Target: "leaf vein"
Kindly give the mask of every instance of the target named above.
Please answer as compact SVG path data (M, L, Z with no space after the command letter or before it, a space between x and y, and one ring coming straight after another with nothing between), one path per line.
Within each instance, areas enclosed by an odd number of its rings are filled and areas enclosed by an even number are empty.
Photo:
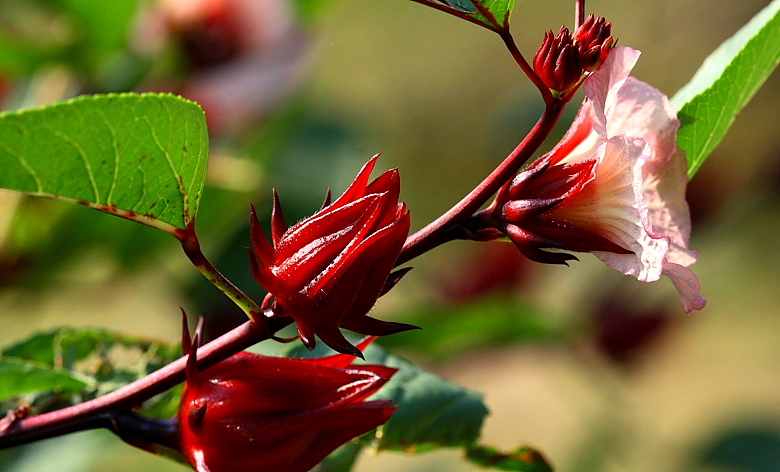
M114 191L119 178L120 158L116 131L102 110L98 108L97 113L100 117L111 135L112 147L114 154L114 169L113 176L106 201L107 206L112 204Z
M100 193L97 185L92 167L84 150L79 143L69 136L54 128L46 122L41 125L55 136L61 139L75 149L79 155L83 163L91 184L94 196L94 203L101 203Z
M34 168L28 163L26 159L22 154L8 146L4 142L0 141L0 147L6 152L17 159L22 167L27 171L36 183L37 191L38 195L43 193L43 187L42 182L40 178Z

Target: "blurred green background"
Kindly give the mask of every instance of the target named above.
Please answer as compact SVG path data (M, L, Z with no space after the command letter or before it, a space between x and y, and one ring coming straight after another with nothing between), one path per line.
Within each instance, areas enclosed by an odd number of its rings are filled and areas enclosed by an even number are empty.
M484 426L484 442L507 449L523 443L539 448L559 471L643 471L766 472L780 470L780 186L780 77L774 73L688 188L694 223L692 246L702 252L695 267L708 306L686 316L668 279L646 285L615 272L585 253L571 268L543 266L522 260L509 244L450 243L412 262L415 268L373 311L378 318L416 323L425 329L381 339L382 345L462 384L483 392L492 414ZM239 1L235 4L262 6L264 20L249 25L217 15L192 19L179 12L184 2L102 2L86 0L0 0L0 81L5 109L42 104L81 93L127 90L173 90L204 103L213 132L209 179L197 223L206 255L247 293L261 299L263 291L253 282L246 263L248 202L268 215L272 186L278 189L289 222L316 211L329 185L338 195L372 154L383 152L378 168L400 168L403 198L411 209L413 230L422 227L462 197L516 145L541 113L543 103L492 32L406 0ZM207 318L212 337L242 321L241 313L191 267L173 238L156 230L76 206L1 192L0 197L0 344L19 339L37 330L63 325L103 327L175 343L179 336L178 305ZM644 51L634 75L671 95L687 82L708 54L769 2L765 0L641 0L625 2L589 0L586 10L607 17L620 44ZM184 467L130 448L107 433L89 432L0 453L0 471L176 471ZM530 59L546 30L573 23L573 1L518 1L512 23L518 46ZM356 471L474 471L453 450L414 456L396 453L361 456Z

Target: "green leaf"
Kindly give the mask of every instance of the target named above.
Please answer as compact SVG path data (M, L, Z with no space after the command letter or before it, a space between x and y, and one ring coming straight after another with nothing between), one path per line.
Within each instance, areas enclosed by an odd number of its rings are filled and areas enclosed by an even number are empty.
M83 97L38 109L0 114L0 187L36 195L68 200L179 235L195 217L204 183L208 157L208 135L203 111L197 104L169 94L112 94Z
M67 390L68 395L60 395L55 401L73 403L105 394L147 375L179 357L181 353L179 346L152 340L133 337L110 331L92 328L79 329L65 327L37 333L0 350L0 355L36 365L49 370L67 374L83 382L82 387ZM181 386L150 399L142 406L141 413L159 418L171 417L176 413L181 392ZM46 410L53 400L46 395L32 399L40 403L35 408L40 411ZM39 389L40 393L49 392L54 389Z
M515 0L412 0L449 13L466 20L483 26L495 32L500 33L508 31L511 14L514 7Z
M467 459L483 467L508 471L533 472L552 472L553 469L539 452L531 448L523 446L515 449L508 453L503 453L494 448L480 445L475 445L468 448L466 455Z
M397 450L409 452L422 452L441 447L468 447L479 437L483 421L488 412L480 393L447 381L421 368L402 358L389 353L379 346L371 345L364 351L365 361L357 359L354 364L378 364L395 368L399 370L370 400L391 399L398 408L388 422L379 428L375 435L366 435L360 442L365 446L377 450ZM290 348L280 348L268 343L261 343L263 353L301 358L322 357L334 353L320 342L312 353L300 345Z
M361 446L357 441L352 441L340 447L323 460L313 471L316 472L350 472L362 450Z
M388 422L379 428L377 434L370 439L369 446L376 450L400 450L408 452L422 452L441 447L466 447L478 439L485 416L489 413L480 393L447 381L414 365L408 361L378 348L370 347L365 354L367 363L384 365L400 369L391 379L372 399L390 399L399 407Z
M677 92L671 101L679 111L681 125L678 135L678 145L687 153L689 178L693 177L709 155L720 142L739 113L751 99L780 61L780 0L774 0L734 35L719 46L705 61L689 83Z
M46 364L12 357L0 356L0 401L4 401L27 394L41 392L79 392L89 385L79 374L62 369L58 369Z

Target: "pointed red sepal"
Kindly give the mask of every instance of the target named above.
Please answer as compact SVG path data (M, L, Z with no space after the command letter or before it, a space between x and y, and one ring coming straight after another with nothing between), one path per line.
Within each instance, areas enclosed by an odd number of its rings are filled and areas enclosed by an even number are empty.
M332 349L343 354L349 355L365 359L363 353L349 342L344 336L338 328L325 328L317 331L317 335Z
M398 253L408 233L408 228L404 233L403 226L399 226L404 220L408 222L408 218L404 218L364 239L349 252L344 254L339 260L339 264L335 265L328 272L327 276L315 281L308 293L312 298L320 298L329 293L334 299L344 302L345 298L349 298L349 304L360 303L360 307L353 308L353 310L367 312L375 302L387 278L379 279L383 274L391 270L395 260L388 258L387 254ZM368 303L367 308L362 305Z
M179 307L182 317L182 334L181 343L183 355L189 355L191 344L190 346L191 340L189 330L188 319L184 308Z
M197 331L193 337L192 341L190 345L188 358L186 363L185 370L186 377L188 382L195 382L198 377L197 358L197 351L200 346L201 337Z
M362 167L357 176L350 186L345 191L333 204L333 206L339 206L358 199L366 195L366 189L372 171L377 161L381 154L376 154Z
M298 335L305 347L310 350L314 349L316 345L316 341L314 332L314 328L304 320L298 319L297 320Z
M411 330L422 329L418 326L404 323L383 321L365 315L347 320L342 324L344 328L357 333L375 336L383 336Z
M513 200L506 204L502 211L502 216L509 221L519 221L520 219L538 215L548 211L564 201L566 196L549 199L523 199Z
M517 175L499 192L499 196L503 197L501 204L504 204L506 201L516 199L521 197L521 193L528 185L547 171L551 163L550 158L544 157L536 161L527 169Z
M532 261L541 263L568 265L568 261L579 259L575 256L567 253L545 251L540 248L562 248L559 242L546 239L534 234L528 232L514 225L507 226L507 233L523 255Z
M379 294L379 297L381 297L391 290L408 272L412 270L412 267L406 267L391 273L388 277Z
M356 356L341 353L321 358L306 359L309 362L339 368L345 368L351 364L355 360ZM377 336L366 336L354 346L362 352L374 341L377 339Z
M348 233L349 237L347 244L342 245L339 252L329 259L330 264L323 267L323 271L306 286L306 293L311 297L316 297L318 293L330 284L337 283L340 277L340 273L350 267L350 263L347 259L353 255L359 246L365 239L371 228L380 215L379 211L381 207L378 197L373 197L369 195L362 198L359 202L365 199L369 204L364 211L361 212L360 218L354 226L357 231ZM345 209L350 206L344 206Z
M278 247L280 241L283 235L287 230L287 225L285 221L280 201L275 188L273 191L273 205L271 221L272 227L272 237L274 246Z
M329 206L330 206L331 202L332 195L331 193L331 189L330 186L327 190L325 199L320 209L320 212Z
M261 262L266 266L270 266L273 261L274 248L273 247L265 235L257 217L256 211L254 206L250 203L250 234L254 250L259 257Z
M566 250L578 252L604 251L619 254L634 254L631 250L625 248L617 244L606 237L593 231L568 222L542 217L531 219L526 226L532 233L548 240L555 240L559 247Z
M270 269L260 264L255 253L250 249L246 247L249 257L250 265L250 269L257 283L259 284L269 292L278 297L284 297L292 295L284 282L274 275Z

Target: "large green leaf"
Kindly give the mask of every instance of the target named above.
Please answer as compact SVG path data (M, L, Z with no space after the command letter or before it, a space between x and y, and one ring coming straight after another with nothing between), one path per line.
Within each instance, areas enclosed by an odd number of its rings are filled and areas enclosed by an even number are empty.
M0 187L37 195L72 201L179 235L195 217L205 178L208 155L208 135L203 111L197 104L169 94L112 94L83 97L38 109L0 114Z
M489 29L499 33L508 30L511 14L514 6L515 0L412 0L419 3L425 4L467 20L481 25Z
M689 178L695 174L726 133L738 114L750 100L780 62L780 0L774 0L733 36L724 42L708 57L689 83L677 92L671 102L678 108L681 125L678 135L678 145L687 153Z
M12 357L0 356L0 402L31 393L56 391L74 393L79 392L89 385L79 374L42 363Z

